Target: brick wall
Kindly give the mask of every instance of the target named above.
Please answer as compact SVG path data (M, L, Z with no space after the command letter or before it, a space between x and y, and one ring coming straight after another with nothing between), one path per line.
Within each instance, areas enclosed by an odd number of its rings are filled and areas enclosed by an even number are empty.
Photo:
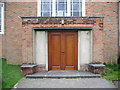
M87 2L86 5L86 15L89 16L103 16L104 18L104 32L103 30L104 34L103 36L104 42L104 61L107 62L111 62L109 63L116 62L118 54L118 3L116 2Z
M7 2L5 6L5 22L6 20L5 26L6 34L5 32L3 43L3 57L7 58L9 64L20 64L24 62L24 60L26 60L32 57L26 57L27 59L24 58L24 56L22 56L22 47L23 49L22 41L21 39L23 38L22 31L23 33L22 26L22 19L18 16L36 16L37 14L37 3L34 2L30 3L26 2L20 3ZM117 59L117 54L118 48L117 43L118 45L118 13L117 15L118 10L118 6L116 2L110 2L112 3L104 2L100 3L96 2L86 2L86 16L104 16L104 30L99 32L96 30L96 34L97 33L95 37L96 37L96 42L100 42L97 37L98 36L102 34L101 32L103 32L102 39L103 37L103 46L97 45L95 46L99 49L95 52L102 56L99 57L103 57L103 61L110 62ZM100 47L105 47L103 48L104 52L102 53L98 52ZM24 33L26 37L28 35ZM24 42L29 44L30 42ZM97 57L95 57L93 58L97 59ZM28 47L28 51L30 50ZM30 61L32 62L31 58ZM27 39L32 39L30 38L29 38ZM29 46L31 45L27 45Z
M32 3L25 2L27 3L23 2L15 2L17 3L13 2L15 3L11 2L7 2L9 3L6 3L5 11L6 15L5 13L6 17L5 15L6 25L6 57L8 61L9 64L21 64L22 62L22 46L21 42L22 34L22 28L21 30L22 24L21 26L22 21L20 17L21 16L36 16L37 11L36 8L37 7L36 3L32 2Z

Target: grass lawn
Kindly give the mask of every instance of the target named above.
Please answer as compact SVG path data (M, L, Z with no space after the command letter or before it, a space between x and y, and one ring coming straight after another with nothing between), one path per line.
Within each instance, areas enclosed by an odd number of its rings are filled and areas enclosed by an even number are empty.
M6 64L6 60L5 59L1 59L0 61L0 65L2 63L2 88L11 88L24 76L21 75L20 66L21 65L10 65ZM3 62L1 62L1 61L2 61Z
M105 64L106 66L106 72L102 74L102 78L103 77L111 82L113 81L111 80L120 80L120 65L116 64Z

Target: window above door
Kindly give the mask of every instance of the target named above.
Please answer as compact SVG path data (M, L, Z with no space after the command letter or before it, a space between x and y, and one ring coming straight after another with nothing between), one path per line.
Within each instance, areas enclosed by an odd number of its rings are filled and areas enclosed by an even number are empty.
M85 16L85 0L38 0L38 16L45 17L76 17Z

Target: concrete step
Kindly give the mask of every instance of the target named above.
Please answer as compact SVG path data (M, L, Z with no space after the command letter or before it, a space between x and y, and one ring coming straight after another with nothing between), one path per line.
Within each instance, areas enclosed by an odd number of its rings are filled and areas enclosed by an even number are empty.
M49 71L47 72L39 72L32 74L26 75L26 78L100 78L100 74L94 74L90 72L86 72L76 71Z

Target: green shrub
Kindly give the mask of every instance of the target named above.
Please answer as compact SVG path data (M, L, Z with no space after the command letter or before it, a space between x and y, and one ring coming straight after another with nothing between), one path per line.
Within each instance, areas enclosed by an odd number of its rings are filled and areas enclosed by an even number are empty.
M106 68L106 72L104 73L102 73L102 77L103 77L110 81L115 80L120 80L120 76L119 78L120 74L120 65L116 64L104 64L106 65L105 70Z

